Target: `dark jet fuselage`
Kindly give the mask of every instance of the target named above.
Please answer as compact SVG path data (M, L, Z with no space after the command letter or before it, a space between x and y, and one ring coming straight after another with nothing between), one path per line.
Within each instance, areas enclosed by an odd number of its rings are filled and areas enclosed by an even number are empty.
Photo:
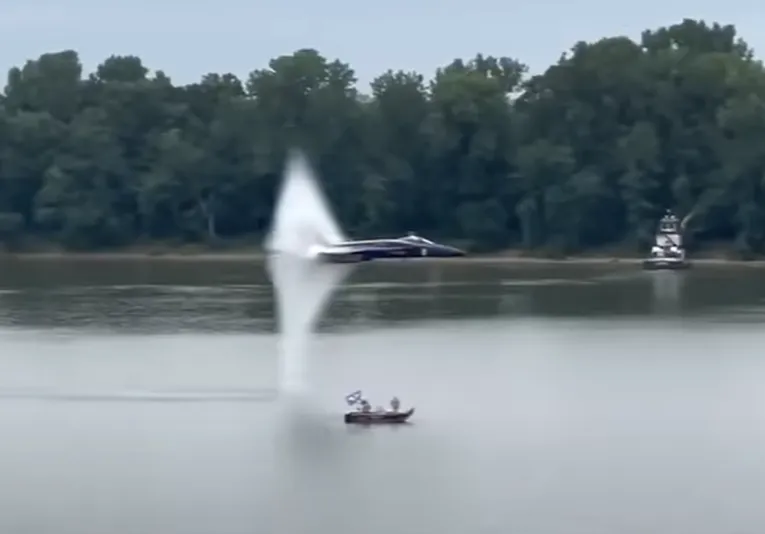
M416 236L411 235L403 238L351 241L325 246L319 252L319 256L326 261L336 263L351 263L384 259L447 258L465 256L465 251L446 245L441 244Z

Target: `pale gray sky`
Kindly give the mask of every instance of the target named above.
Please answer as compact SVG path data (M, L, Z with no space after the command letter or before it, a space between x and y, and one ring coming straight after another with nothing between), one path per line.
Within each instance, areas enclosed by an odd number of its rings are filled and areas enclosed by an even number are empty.
M343 0L295 0L288 2L245 0L56 0L6 0L0 3L0 69L4 71L40 54L70 48L77 50L88 72L110 54L132 54L140 56L148 68L163 70L179 84L197 80L206 72L230 72L243 77L252 70L266 66L269 59L304 47L316 48L326 56L349 62L359 77L361 89L386 68L416 70L430 77L437 68L457 57L469 58L478 53L516 57L539 73L578 40L593 40L604 36L623 35L638 38L642 30L675 23L686 17L733 24L760 56L765 50L765 5L751 0L729 4L715 0L642 0L638 2L618 2L603 0L537 0L517 3L506 0L377 0L370 2Z

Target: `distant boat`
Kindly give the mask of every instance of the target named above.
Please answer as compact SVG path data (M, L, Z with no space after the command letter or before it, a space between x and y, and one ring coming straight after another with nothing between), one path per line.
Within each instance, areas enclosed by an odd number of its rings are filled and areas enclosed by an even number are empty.
M691 263L686 257L686 253L682 241L682 233L681 224L677 217L668 210L666 214L661 220L656 234L655 243L651 250L651 255L643 261L643 268L649 270L671 270L686 269L691 267Z

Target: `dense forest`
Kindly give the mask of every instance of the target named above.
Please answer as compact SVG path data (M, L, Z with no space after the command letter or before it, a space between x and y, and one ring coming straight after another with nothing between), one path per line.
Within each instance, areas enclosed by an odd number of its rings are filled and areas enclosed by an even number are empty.
M267 230L287 151L295 145L304 148L320 172L323 187L346 231L354 237L395 235L410 231L484 250L508 248L570 252L618 245L638 249L651 238L658 219L668 207L691 219L686 234L695 245L727 243L743 254L763 252L765 243L765 68L732 27L687 20L672 26L644 32L638 42L619 36L576 45L543 73L532 77L520 59L479 55L439 68L430 82L417 72L387 71L373 81L369 90L357 87L352 67L309 48L277 58L242 81L232 74L206 74L198 84L176 85L161 71L150 72L137 56L111 56L86 77L76 51L51 52L10 71L0 102L0 240L11 249L44 242L85 250L143 243L223 243L238 239L257 242Z

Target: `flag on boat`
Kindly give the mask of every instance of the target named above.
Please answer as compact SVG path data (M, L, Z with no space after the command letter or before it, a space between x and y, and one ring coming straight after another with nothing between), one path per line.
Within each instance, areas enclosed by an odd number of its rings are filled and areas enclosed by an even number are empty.
M358 390L352 393L351 393L346 396L346 401L349 405L353 405L361 401L362 397L362 393L361 390Z

